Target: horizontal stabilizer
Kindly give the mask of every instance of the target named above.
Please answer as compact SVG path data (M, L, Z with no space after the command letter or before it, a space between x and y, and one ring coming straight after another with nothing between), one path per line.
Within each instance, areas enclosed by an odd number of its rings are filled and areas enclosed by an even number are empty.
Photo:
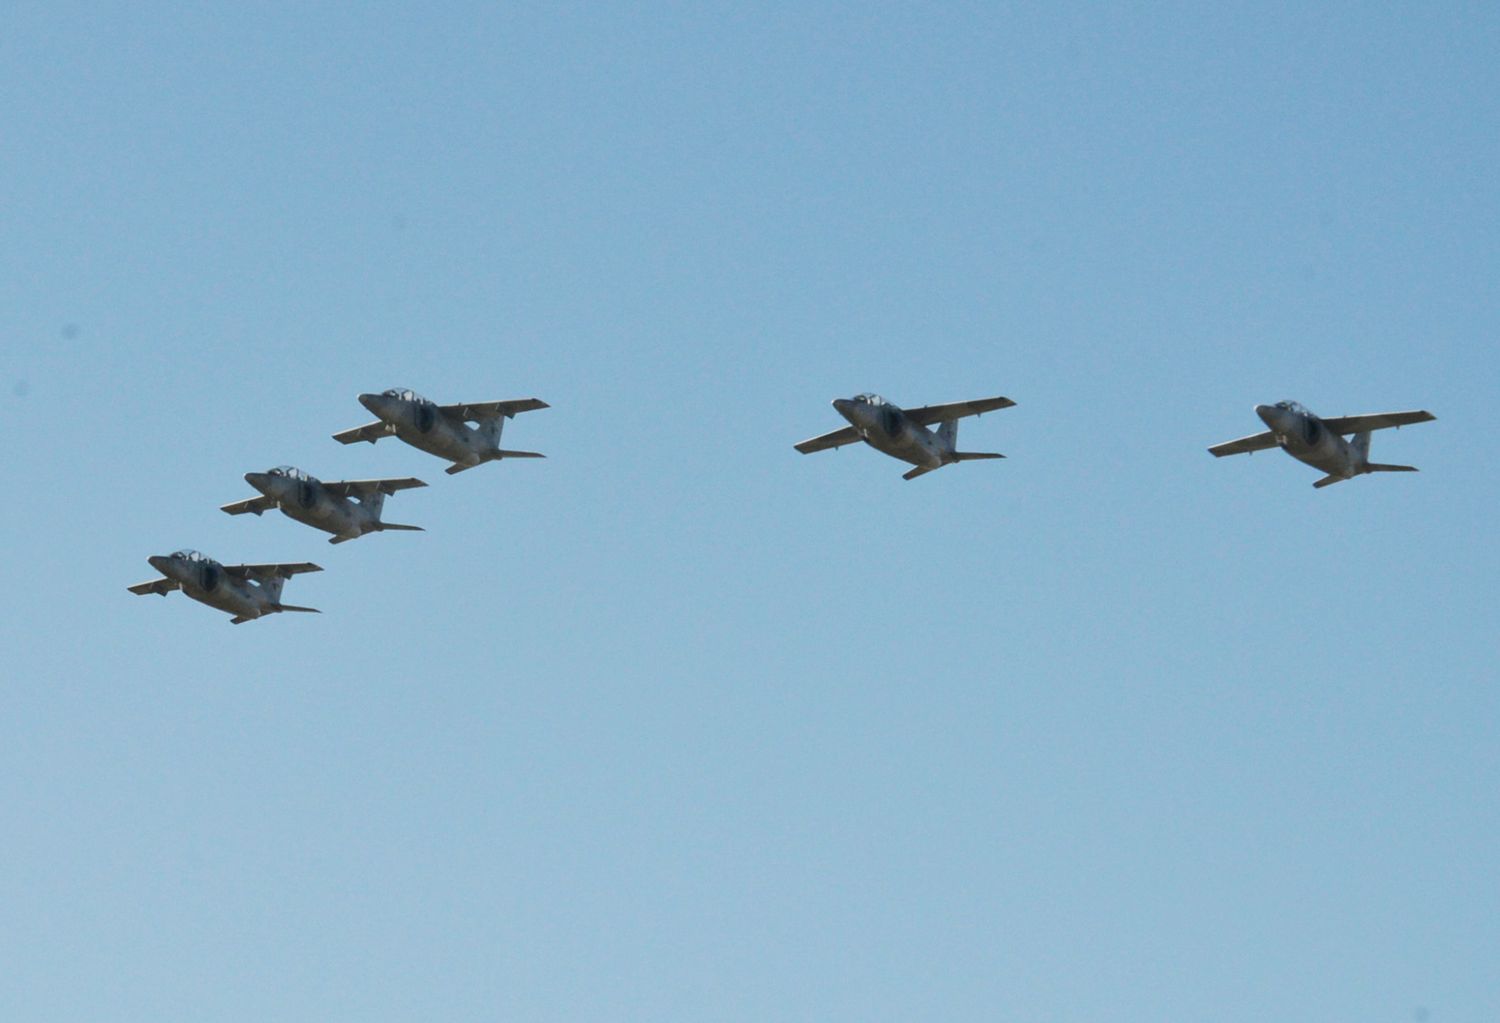
M1368 472L1414 472L1419 471L1415 466L1371 463L1366 466Z
M1314 488L1322 488L1346 480L1348 477L1330 474L1312 484Z
M903 474L903 479L909 481L927 473L933 471L933 467L919 466Z
M274 611L285 612L321 613L319 609L308 607L287 604L275 603L270 606Z
M545 458L545 455L537 452L513 450L502 450L496 451L491 458L497 459L506 458Z
M972 452L956 452L952 455L956 461L980 460L1005 458L1005 455L998 453Z
M376 529L380 531L390 530L403 531L425 531L424 527L414 525L394 523L381 522L376 524Z

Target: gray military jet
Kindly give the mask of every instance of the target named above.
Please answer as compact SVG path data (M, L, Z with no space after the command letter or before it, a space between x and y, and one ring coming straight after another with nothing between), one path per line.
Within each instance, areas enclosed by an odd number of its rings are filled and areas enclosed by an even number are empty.
M334 439L346 444L362 441L373 443L385 436L395 435L410 445L453 462L445 471L454 474L486 462L508 458L540 458L545 456L535 452L500 449L499 443L504 420L520 413L550 407L536 398L439 406L407 389L391 389L379 394L360 394L357 400L378 417L376 422L335 434Z
M421 531L422 527L380 521L385 496L404 489L427 486L421 479L409 478L324 482L294 467L280 466L263 473L250 472L243 478L262 495L221 506L223 511L232 515L253 513L258 516L268 509L277 508L293 519L333 534L329 542L335 545L369 533L390 530Z
M1373 430L1407 425L1434 420L1435 416L1424 410L1394 412L1321 419L1295 401L1282 401L1272 405L1256 405L1255 412L1268 427L1268 431L1209 447L1209 452L1218 457L1279 447L1293 457L1328 474L1312 485L1318 489L1363 474L1377 472L1415 472L1414 466L1371 463L1368 459L1370 435Z
M865 393L850 399L833 399L832 406L852 425L796 444L795 449L805 454L863 441L879 451L917 466L903 475L903 479L910 480L943 466L962 461L1006 457L997 453L956 451L957 419L1013 406L1015 402L1003 396L904 410L875 394ZM926 429L933 423L940 424L936 432Z
M179 589L192 599L233 615L230 623L238 624L278 612L297 612L318 613L318 609L285 604L279 600L285 580L296 574L321 571L320 566L308 563L238 565L226 566L196 551L184 549L167 556L150 556L147 561L164 577L128 587L129 591L138 595L153 593L163 595Z

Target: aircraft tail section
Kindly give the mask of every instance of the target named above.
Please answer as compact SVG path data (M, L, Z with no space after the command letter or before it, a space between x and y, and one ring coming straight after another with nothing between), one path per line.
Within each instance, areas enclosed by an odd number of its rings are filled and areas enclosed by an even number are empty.
M1005 455L998 453L974 452L953 452L954 461L959 461L980 460L1005 458Z
M941 421L936 435L942 443L946 451L955 451L957 442L958 422L955 418Z
M359 505L371 513L377 521L382 511L384 500L386 495L377 488L366 493L360 498Z
M272 610L282 612L322 613L318 609L309 607L285 604L277 602L271 605Z
M502 449L496 451L491 455L491 459L514 458L545 458L545 455L537 452L514 450L506 450Z
M903 474L903 479L909 481L934 470L932 467L924 466L919 466Z
M1345 480L1350 477L1334 474L1330 474L1312 484L1314 488L1322 488Z
M1362 431L1354 435L1349 442L1352 453L1357 463L1361 465L1368 463L1368 459L1371 436L1371 431Z
M498 451L501 437L506 417L502 414L491 418L484 419L477 424L477 431L486 442L488 448L492 451Z
M1367 471L1372 472L1414 472L1419 471L1415 466L1387 464L1371 463L1366 466Z
M394 523L382 522L377 524L378 531L386 531L390 530L401 531L425 531L424 527L414 525Z

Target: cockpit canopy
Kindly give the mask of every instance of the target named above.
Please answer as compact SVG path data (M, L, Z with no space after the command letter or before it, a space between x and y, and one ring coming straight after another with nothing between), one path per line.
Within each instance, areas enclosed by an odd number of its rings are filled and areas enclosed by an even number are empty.
M184 560L193 563L218 564L214 559L210 558L198 551L191 549L183 549L173 553L172 558Z
M393 388L382 392L386 396L396 398L400 400L422 404L433 404L431 401L419 395L415 392L409 389L401 388Z
M1307 416L1312 416L1311 412L1296 401L1285 400L1275 403L1274 407L1300 415Z
M867 404L874 406L884 406L890 404L881 396L871 392L855 395L853 400L858 403Z
M269 470L269 475L282 477L299 481L314 481L313 477L298 468L288 465L283 465Z

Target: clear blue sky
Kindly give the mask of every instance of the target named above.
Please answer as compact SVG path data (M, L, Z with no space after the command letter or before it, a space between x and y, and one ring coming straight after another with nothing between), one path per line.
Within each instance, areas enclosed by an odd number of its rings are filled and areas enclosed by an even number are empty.
M12 5L0 15L0 404L6 441L7 600L0 621L0 1016L8 1020L970 1020L1489 1021L1500 1017L1500 725L1496 641L1500 18L1493 5L617 5ZM540 396L555 407L514 421L506 441L550 456L446 477L437 461L397 443L343 449L328 435L367 420L354 395L393 385L448 401ZM840 424L828 400L865 389L914 405L1001 393L1019 406L963 425L964 446L1010 455L902 483L902 465L862 448L802 457L790 445ZM1312 490L1316 472L1277 453L1217 461L1204 448L1260 428L1251 406L1284 397L1330 415L1425 406L1438 422L1375 437L1374 456L1424 470ZM391 499L390 517L429 528L336 547L285 517L229 518L217 506L251 494L240 474L285 462L329 479L416 474L433 486ZM226 561L317 560L328 571L292 582L288 598L325 611L238 626L190 600L131 597L149 556L188 545Z

